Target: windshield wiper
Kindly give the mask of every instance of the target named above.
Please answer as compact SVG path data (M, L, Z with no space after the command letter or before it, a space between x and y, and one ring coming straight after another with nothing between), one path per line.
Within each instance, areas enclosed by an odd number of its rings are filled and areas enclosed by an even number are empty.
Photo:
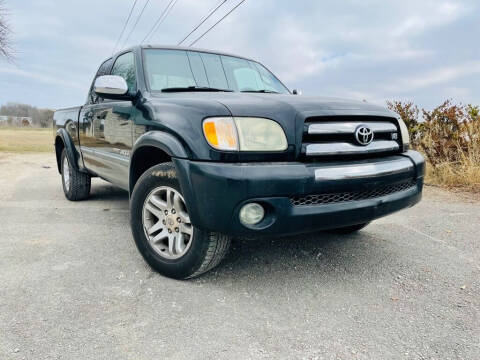
M275 91L263 89L261 90L243 90L240 92L251 93L271 93L278 94L280 93Z
M165 92L181 92L200 91L209 92L233 92L233 90L227 89L214 88L210 87L188 86L190 87L175 87L165 88L160 91Z

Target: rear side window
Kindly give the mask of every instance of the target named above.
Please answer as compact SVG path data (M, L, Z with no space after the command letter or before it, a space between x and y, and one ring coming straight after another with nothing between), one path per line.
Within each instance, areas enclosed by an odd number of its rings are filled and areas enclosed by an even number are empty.
M113 66L111 73L111 75L116 75L120 76L124 78L128 86L129 92L131 93L135 92L136 88L136 75L134 57L133 53L129 52L122 55L118 57Z
M109 74L112 63L112 59L107 60L101 64L96 74L91 86L88 97L87 102L88 104L92 104L97 103L102 100L95 93L93 89L94 89L94 84L96 79L100 76Z

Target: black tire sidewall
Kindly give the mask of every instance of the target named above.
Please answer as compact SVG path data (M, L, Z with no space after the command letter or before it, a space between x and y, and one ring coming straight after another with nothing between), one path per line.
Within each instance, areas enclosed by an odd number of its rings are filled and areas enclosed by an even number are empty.
M155 166L146 171L137 182L133 191L130 203L131 225L132 233L137 247L140 252L149 265L162 274L173 278L182 279L186 278L194 274L201 265L208 249L208 233L194 227L192 242L186 254L177 259L167 259L158 254L151 246L144 231L142 217L144 202L150 192L154 189L160 186L169 186L182 193L173 163L163 163Z

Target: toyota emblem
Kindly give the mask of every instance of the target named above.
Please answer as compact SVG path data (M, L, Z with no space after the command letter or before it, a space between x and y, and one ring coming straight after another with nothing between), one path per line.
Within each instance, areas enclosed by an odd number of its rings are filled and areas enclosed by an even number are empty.
M356 139L359 144L364 146L368 145L373 141L374 135L373 131L369 127L365 125L361 125L356 129L355 133L355 137Z

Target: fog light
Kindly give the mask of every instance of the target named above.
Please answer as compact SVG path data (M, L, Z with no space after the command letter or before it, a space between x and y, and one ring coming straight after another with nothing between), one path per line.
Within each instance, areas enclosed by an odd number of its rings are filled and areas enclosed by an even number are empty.
M254 225L258 223L264 218L265 214L264 208L259 204L257 203L248 203L241 208L239 216L241 223L245 225Z

